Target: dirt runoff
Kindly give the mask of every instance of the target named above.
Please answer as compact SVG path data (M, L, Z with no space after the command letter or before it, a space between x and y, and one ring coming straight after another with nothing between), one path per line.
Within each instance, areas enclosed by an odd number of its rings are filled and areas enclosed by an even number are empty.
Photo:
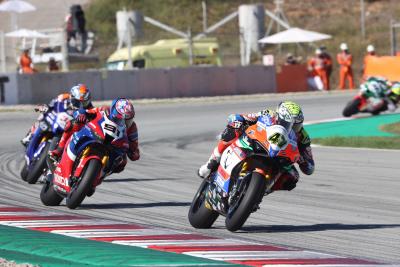
M0 258L0 267L39 267L38 265L24 264L26 263L20 264L18 264L12 261L8 261L4 259Z

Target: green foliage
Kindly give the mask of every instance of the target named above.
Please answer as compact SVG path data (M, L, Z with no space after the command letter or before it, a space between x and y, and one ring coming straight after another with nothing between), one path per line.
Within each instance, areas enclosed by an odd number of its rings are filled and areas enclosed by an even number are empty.
M299 47L295 45L268 45L263 48L264 53L277 55L277 62L282 62L287 52L296 53L303 58L303 63L310 56L314 55L314 48L320 45L326 46L334 61L333 88L337 84L338 68L335 58L341 42L347 43L353 56L354 75L357 82L360 75L367 44L374 44L378 55L390 55L390 40L389 27L390 19L400 18L400 6L397 1L382 0L378 1L365 1L366 18L365 16L366 38L361 38L360 27L360 1L330 0L285 0L283 10L291 25L309 30L330 34L334 38L311 45L303 45ZM115 15L116 11L124 9L141 11L144 15L155 19L185 32L190 28L194 34L200 33L202 29L202 0L97 0L91 1L85 10L87 19L87 28L97 33L96 47L100 52L102 61L115 50L117 41ZM237 20L233 20L210 35L218 38L223 56L224 65L239 65L239 32ZM266 9L271 11L275 9L274 1L270 0L206 0L207 6L208 27L212 25L231 13L237 10L239 5L262 3ZM177 38L172 34L145 23L144 28L144 37L135 43L147 44L163 38ZM265 16L265 27L267 28L270 22L270 17ZM276 32L276 23L272 26L272 31ZM260 58L255 58L255 62L260 62Z

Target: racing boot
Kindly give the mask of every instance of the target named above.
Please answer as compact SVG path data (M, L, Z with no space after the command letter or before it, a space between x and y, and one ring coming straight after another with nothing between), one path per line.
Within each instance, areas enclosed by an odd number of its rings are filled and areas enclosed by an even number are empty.
M31 139L33 134L31 133L33 132L29 131L26 136L22 139L20 141L23 146L27 147Z
M73 124L69 121L68 121L64 132L61 137L57 148L49 152L49 158L55 162L56 162L59 160L63 153L63 151L68 140L71 136L77 129L74 129L74 124Z
M62 147L58 146L57 148L49 152L49 156L52 161L54 162L58 162L58 161L62 155L64 148L65 147Z
M221 158L221 154L218 149L218 147L216 147L210 157L208 161L198 169L198 176L204 179L205 178L207 178L211 173L211 172L216 170L219 164Z

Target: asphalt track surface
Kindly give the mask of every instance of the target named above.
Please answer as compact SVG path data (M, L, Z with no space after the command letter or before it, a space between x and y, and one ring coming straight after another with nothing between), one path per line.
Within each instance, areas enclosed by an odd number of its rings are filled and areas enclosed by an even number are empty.
M231 233L224 228L224 219L218 219L213 228L208 230L194 230L187 221L187 213L192 198L200 183L194 172L208 157L216 141L216 137L224 127L228 115L232 113L257 111L267 106L274 106L281 100L289 98L287 94L273 97L255 97L231 100L165 104L137 105L136 109L142 158L137 162L130 162L124 172L108 177L91 198L87 198L78 210L69 210L64 203L59 207L51 208L44 207L39 200L40 185L29 185L18 178L23 162L23 150L19 141L37 115L32 112L0 112L0 203L29 207L41 210L57 210L70 214L78 214L191 232L263 243L294 247L344 256L400 264L400 216L399 151L317 147L313 148L317 171L311 176L303 175L296 189L290 192L275 192L264 199L260 209L249 218L242 231ZM289 97L302 105L307 121L320 120L340 117L342 109L353 93L339 94L325 94Z

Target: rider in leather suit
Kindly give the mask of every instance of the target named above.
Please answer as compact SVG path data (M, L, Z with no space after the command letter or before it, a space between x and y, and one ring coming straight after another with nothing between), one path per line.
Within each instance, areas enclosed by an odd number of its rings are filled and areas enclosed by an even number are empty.
M105 112L106 116L113 120L118 120L115 118L119 114L117 105L121 102L124 102L128 111L123 114L123 119L119 119L125 124L129 146L127 153L120 158L120 161L113 170L114 173L118 173L124 170L127 163L127 155L131 161L137 161L140 157L140 153L138 145L138 133L137 126L134 120L135 113L133 105L126 99L120 98L115 100L114 100L111 106L105 106L86 110L82 109L79 110L74 113L74 118L71 122L71 125L64 132L60 140L58 147L54 150L49 152L50 156L53 161L57 161L60 156L64 154L65 146L70 137L76 132L80 130L89 121L96 117L99 112Z
M238 138L243 132L247 126L255 124L260 116L267 114L278 120L282 109L288 110L294 119L293 129L297 136L299 152L301 156L298 162L297 162L302 172L307 175L311 175L314 171L315 166L312 154L311 145L311 141L308 134L304 128L303 125L304 116L300 106L294 102L288 101L284 101L279 104L276 111L266 109L257 113L243 114L234 114L229 116L228 120L228 124L222 133L219 141L208 161L198 169L198 174L200 177L205 178L209 176L211 172L216 170L219 164L221 156L224 150ZM279 180L275 184L272 189L273 191L278 190L291 190L295 188L299 178L299 174L294 165L290 165L285 168L285 172L281 175Z
M25 137L20 142L26 147L30 141L32 136L36 129L39 124L44 118L43 114L47 112L51 111L57 107L64 107L65 110L72 115L74 110L78 110L81 106L86 109L90 109L94 107L91 102L91 97L90 92L86 85L82 84L79 84L72 87L69 93L64 93L59 95L55 98L51 100L49 104L42 104L35 107L35 111L39 112L41 113L38 118ZM67 127L69 127L70 122L67 122Z

